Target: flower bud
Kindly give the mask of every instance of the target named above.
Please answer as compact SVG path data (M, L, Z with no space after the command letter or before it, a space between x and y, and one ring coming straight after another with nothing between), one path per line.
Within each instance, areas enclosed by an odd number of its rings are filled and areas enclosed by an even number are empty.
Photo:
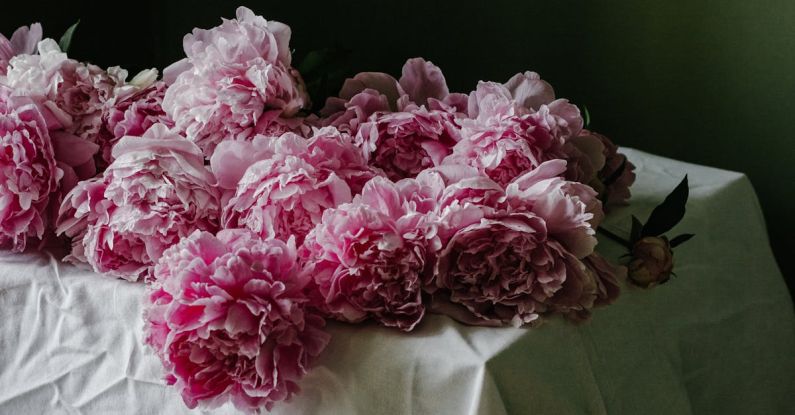
M632 250L632 259L628 266L629 270L629 277L635 284L645 288L666 282L670 277L673 267L673 253L667 237L645 237L636 242Z

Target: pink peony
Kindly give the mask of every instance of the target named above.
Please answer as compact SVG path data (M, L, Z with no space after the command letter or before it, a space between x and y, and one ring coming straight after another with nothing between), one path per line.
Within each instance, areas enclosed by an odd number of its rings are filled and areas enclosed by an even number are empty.
M42 239L49 223L46 209L51 196L63 176L63 171L56 166L54 151L44 118L31 100L23 97L11 97L12 91L0 85L0 140L2 148L0 155L0 244L9 245L16 251L24 251L28 238Z
M230 400L238 409L248 412L257 412L263 407L270 411L276 402L287 400L300 389L298 384L312 362L326 346L330 337L323 329L324 319L310 308L304 289L308 281L301 277L297 266L294 241L262 240L248 230L234 229L220 231L216 237L207 232L196 231L165 251L154 270L154 281L150 288L145 316L146 343L153 348L165 367L167 383L177 386L188 408L213 408Z
M7 69L12 58L18 55L33 55L36 51L36 47L42 36L42 28L39 23L35 23L28 26L23 26L17 29L13 34L10 40L0 33L0 76L6 75Z
M449 165L423 172L413 181L417 184L402 186L413 193L414 206L436 206L426 214L428 219L424 233L438 237L435 241L426 237L436 260L435 271L425 282L427 291L433 295L435 309L451 313L453 317L469 324L473 319L451 306L438 306L447 302L462 305L484 325L514 324L520 325L534 322L542 313L579 311L580 304L568 300L582 298L590 285L591 274L586 274L580 258L590 255L596 242L594 227L601 216L601 208L594 191L585 185L566 181L559 177L567 168L564 160L543 162L538 168L515 179L505 187L478 173L477 169ZM594 305L591 297L588 307Z
M488 322L508 323L518 326L536 321L547 308L546 303L567 281L567 263L572 257L558 241L549 238L543 219L531 213L505 213L493 218L485 218L460 229L450 238L438 255L432 292L441 291L451 302L463 305L475 316Z
M423 232L425 216L408 210L406 201L395 184L382 177L374 177L364 188L361 194L351 202L325 211L321 221L308 235L300 252L305 264L305 272L314 278L323 307L328 314L342 321L357 322L370 318L385 326L410 331L420 322L425 310L422 301L422 275L426 270L427 241Z
M441 164L443 159L449 155L453 147L460 139L460 128L456 122L454 113L444 111L431 110L413 105L403 111L372 116L369 122L361 125L356 136L356 142L368 156L370 164L383 170L390 179L398 180L415 176L423 170Z
M126 97L116 102L102 114L102 126L99 143L101 147L101 156L104 162L108 163L112 162L112 147L124 136L141 137L152 125L160 123L173 128L173 123L165 113L162 107L162 103L166 88L165 82L157 82Z
M347 100L340 98L332 97L327 100L326 105L320 112L326 117L322 119L317 124L324 126L332 126L348 134L355 135L359 130L360 125L364 124L372 115L378 112L389 112L390 107L387 97L376 90L370 89L365 89Z
M116 67L105 71L94 65L81 63L68 58L52 39L46 39L38 44L38 55L21 55L12 59L8 70L6 82L17 95L29 96L52 113L52 118L57 119L60 128L50 125L50 129L63 129L67 132L88 140L94 142L101 126L102 110L113 102L117 94L125 88L126 71Z
M220 207L212 174L205 168L201 151L193 144L161 124L155 124L141 138L125 137L113 149L114 160L101 177L82 182L68 194L61 207L57 232L72 237L72 251L67 260L88 263L95 271L134 281L148 273L163 251L194 230L216 230Z
M299 74L290 67L289 27L279 22L267 21L243 6L237 9L237 19L228 20L224 19L221 25L209 30L196 29L184 38L184 47L187 59L166 70L166 78L175 78L166 93L163 104L166 113L174 120L176 127L202 148L209 157L217 144L223 140L236 139L248 139L256 134L255 128L265 111L276 111L277 117L290 118L310 103ZM266 127L261 125L259 133Z
M353 195L361 190L365 182L374 176L373 171L367 166L363 157L347 135L340 134L336 129L329 127L315 131L313 138L308 140L291 133L275 138L257 137L254 143L231 142L221 143L210 162L216 176L226 184L233 182L229 177L240 177L236 186L236 192L223 209L223 222L227 228L245 227L265 238L275 238L286 240L294 236L300 244L311 229L321 220L321 216L325 210L351 201ZM263 157L255 162L236 155L261 153ZM241 161L234 166L229 162L233 157ZM240 175L241 167L247 163L251 165ZM238 150L249 146L252 150Z
M590 185L596 178L598 173L604 168L606 160L605 155L605 147L600 139L593 134L582 133L569 139L564 146L563 150L566 155L567 164L566 179Z
M604 216L601 203L598 199L595 191L588 186L580 183L567 181L560 177L566 172L566 162L562 160L554 160L543 163L536 169L517 178L506 187L506 199L512 211L529 211L543 218L549 234L561 243L578 258L582 258L590 254L596 245L595 231Z

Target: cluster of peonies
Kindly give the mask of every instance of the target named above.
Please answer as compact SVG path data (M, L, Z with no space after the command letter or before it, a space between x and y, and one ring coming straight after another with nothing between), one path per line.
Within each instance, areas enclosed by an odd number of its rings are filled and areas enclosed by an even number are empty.
M612 303L627 272L596 254L595 231L608 209L627 202L634 168L605 136L586 130L578 108L564 99L557 99L551 86L533 72L519 73L504 83L480 82L470 94L450 92L440 68L420 58L407 60L399 80L385 73L363 72L344 82L338 97L330 97L318 115L308 113L309 100L301 76L291 65L290 28L240 7L236 17L208 30L196 29L183 40L186 58L166 69L160 82L156 70L146 70L128 82L122 68L102 68L70 59L51 38L42 40L40 25L19 29L10 40L0 36L0 242L21 252L30 240L41 242L60 237L72 244L66 260L88 266L100 274L147 283L146 340L164 364L168 383L177 386L188 406L216 406L228 401L251 412L289 398L330 339L324 328L326 318L353 323L367 320L408 332L429 312L443 313L467 324L519 326L533 324L552 313L583 321L594 306Z

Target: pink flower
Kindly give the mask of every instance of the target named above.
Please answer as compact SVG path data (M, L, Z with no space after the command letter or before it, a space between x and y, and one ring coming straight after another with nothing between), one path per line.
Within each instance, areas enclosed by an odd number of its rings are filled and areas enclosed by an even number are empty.
M234 196L225 205L223 212L223 222L227 228L245 227L265 238L274 238L286 240L294 236L300 244L311 229L321 221L321 216L325 210L351 201L352 195L361 190L365 182L374 176L374 172L367 166L363 157L347 135L342 135L335 129L329 127L315 131L314 137L308 140L291 133L275 138L257 137L254 143L227 142L218 147L211 161L212 168L225 184L230 184L235 180L228 177L239 177ZM255 154L259 152L264 156L257 161L241 161L246 157L237 157L242 163L230 167L228 161L236 154ZM247 163L251 164L240 176L240 168ZM238 149L252 147L249 151Z
M402 112L388 113L372 116L369 122L361 125L356 136L356 142L368 156L370 164L383 170L390 179L396 180L415 176L423 170L441 164L443 159L450 154L453 147L460 139L460 129L452 112L432 110L411 105Z
M544 219L548 233L563 244L575 257L582 258L590 254L596 245L595 231L604 216L601 204L595 191L586 185L580 183L567 181L560 177L566 172L566 162L562 160L553 160L544 163L536 169L519 177L506 187L506 199L512 211L529 211Z
M592 274L585 274L584 266L579 259L590 255L596 242L594 227L601 215L600 205L593 190L579 183L568 182L559 177L567 170L565 160L543 162L538 168L519 177L505 187L478 173L477 169L448 165L421 173L414 181L418 184L403 187L414 194L415 206L436 206L426 214L425 235L436 235L437 240L426 237L436 262L434 273L425 281L426 289L433 297L434 309L450 313L455 318L469 324L474 320L451 305L439 306L448 302L464 306L483 325L515 324L520 325L534 322L542 313L579 311L579 303L568 301L591 287Z
M536 168L545 161L562 157L563 140L552 135L539 120L535 114L524 114L463 121L462 138L453 148L451 153L442 163L449 165L464 165L474 167L503 186L526 172Z
M166 70L166 78L176 78L167 90L163 103L166 113L174 120L176 127L202 148L209 158L218 142L230 139L246 139L255 135L255 128L265 111L277 110L277 116L291 118L302 108L309 105L308 97L299 74L290 67L289 27L279 22L267 21L243 6L237 9L237 19L224 20L221 25L209 30L196 29L184 39L184 47L187 59Z
M112 148L121 138L126 136L141 137L152 125L160 123L173 128L173 123L165 113L162 107L162 103L166 88L165 82L157 82L118 101L102 114L102 128L99 143L101 147L101 156L105 163L109 163L113 161L111 156Z
M425 314L422 299L422 274L426 269L427 242L423 233L425 216L408 210L405 199L396 185L383 177L374 177L352 202L325 211L321 221L308 235L300 252L305 264L305 274L313 276L324 309L331 316L342 321L357 322L370 318L385 326L411 331Z
M23 26L17 29L13 34L10 40L0 33L0 76L4 76L12 58L18 55L30 55L36 53L36 46L42 37L42 28L39 23L35 23L28 26Z
M141 137L124 137L113 149L114 160L101 177L82 182L68 194L61 207L57 232L72 237L72 252L67 259L73 262L86 262L97 272L134 281L148 273L163 251L194 230L216 230L220 207L214 177L204 166L202 152L193 144L161 124L155 124Z
M349 100L333 97L328 98L325 106L321 111L321 115L327 117L320 120L319 124L325 126L332 126L348 134L355 135L359 130L360 125L364 124L372 115L378 112L389 112L390 108L388 100L386 96L373 89L366 89L352 96Z
M509 323L518 326L534 322L546 309L546 303L567 281L567 261L572 257L558 241L549 238L543 219L531 213L506 213L493 218L486 218L461 228L452 236L439 253L436 265L433 292L448 297L451 302L463 305L475 316L487 322Z
M10 89L0 85L0 145L2 149L0 153L0 245L10 244L14 251L23 251L29 238L43 239L49 223L46 211L51 196L63 176L63 171L56 166L54 151L44 118L31 100L23 97L12 97Z
M101 126L102 110L114 100L117 94L125 87L126 72L118 67L110 68L107 72L94 65L81 63L68 58L52 39L46 39L38 44L38 55L21 55L12 59L8 70L6 82L14 91L16 95L28 96L52 113L52 118L58 120L59 126L50 125L50 129L63 129L67 132L93 142Z
M310 308L304 289L308 281L300 276L297 264L294 241L262 240L246 229L221 230L216 237L207 232L195 231L165 252L156 266L145 312L145 341L155 352L165 366L167 382L178 389L188 407L214 408L230 400L239 410L252 413L264 408L270 411L275 403L287 400L300 389L298 384L314 360L326 346L330 337L323 329L324 319Z

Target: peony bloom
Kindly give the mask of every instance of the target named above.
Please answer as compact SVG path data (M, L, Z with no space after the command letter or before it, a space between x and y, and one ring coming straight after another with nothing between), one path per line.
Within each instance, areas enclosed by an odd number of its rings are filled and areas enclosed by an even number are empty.
M475 316L488 322L508 323L517 326L535 322L546 309L546 304L551 297L564 286L567 279L568 264L572 257L559 242L549 239L544 220L530 213L508 213L492 218L485 218L462 228L455 232L439 253L436 265L433 292L448 296L451 302L463 305Z
M228 184L234 180L227 177L241 177L235 187L235 194L223 208L223 222L227 228L245 227L265 238L274 238L286 240L294 236L300 244L308 232L319 223L325 210L351 201L353 195L361 190L365 182L376 174L367 166L364 158L347 135L340 134L336 129L328 127L316 131L313 137L308 140L291 133L287 133L278 138L256 137L254 143L226 142L219 146L211 161L212 168L218 178ZM245 158L232 155L237 154L255 154L259 152L264 155L259 161L248 160L250 166L240 175L244 162L230 165L229 160L234 157L241 161ZM240 151L240 147L251 147L258 150Z
M453 147L460 139L460 128L455 120L455 115L451 112L431 110L411 104L405 111L372 116L369 122L362 124L356 137L356 142L368 156L370 164L383 170L390 179L398 180L415 176L423 170L441 164L443 159L450 154Z
M49 223L46 211L51 196L63 176L63 171L57 167L51 139L44 119L37 107L31 100L23 97L11 97L12 91L0 85L0 145L3 149L0 153L0 245L10 245L14 251L23 251L29 238L43 239Z
M595 192L581 183L568 182L559 177L566 169L564 160L544 162L536 169L517 178L505 187L482 175L474 168L447 166L423 172L415 180L418 184L405 187L415 194L416 206L435 206L427 215L426 234L436 236L440 247L434 250L436 261L434 272L425 282L427 291L433 295L435 307L470 325L473 319L451 305L437 306L449 302L463 306L483 325L513 324L517 326L535 322L541 314L551 312L571 313L592 307L597 296L598 281L580 259L592 254L596 240L592 223L601 211Z
M108 164L112 162L112 147L124 136L140 137L153 125L159 123L173 128L173 123L163 110L162 103L166 88L165 82L156 82L117 101L102 114L102 128L100 132L101 159Z
M38 55L21 55L11 59L6 81L16 95L28 96L52 113L51 118L58 121L59 127L50 122L50 129L63 129L67 132L92 142L96 142L101 123L102 110L112 103L118 93L126 88L125 80L128 73L117 66L106 71L94 65L81 63L67 57L52 39L46 39L38 44Z
M566 162L562 160L552 160L544 163L536 169L517 178L506 187L506 199L513 211L529 211L543 218L549 233L578 258L582 258L590 254L596 245L595 231L604 216L600 202L595 191L586 185L561 179L566 170Z
M410 211L397 185L382 177L374 177L353 201L325 211L321 221L307 236L301 251L306 273L314 278L323 309L334 318L348 322L358 322L371 318L385 326L410 331L420 322L425 311L422 301L422 275L426 268L427 242L423 233L425 216Z
M195 230L216 230L220 207L214 177L204 166L202 153L195 145L161 124L155 124L141 138L125 136L113 149L114 160L101 177L82 182L68 194L61 206L57 232L72 237L72 251L67 260L88 263L95 271L134 281L147 274L164 250Z
M0 33L0 76L6 75L7 69L12 58L18 55L30 55L36 53L36 47L42 37L42 28L39 23L35 23L28 26L23 26L17 29L13 34L10 40Z
M632 258L628 266L628 275L630 280L637 285L646 288L667 282L672 274L673 266L673 253L669 242L667 238L663 236L661 237L645 237L636 242L632 249Z
M566 141L563 150L566 155L567 165L567 170L565 176L569 180L592 185L598 174L604 168L606 159L605 154L605 147L602 142L596 135L585 133L581 133L580 135L573 137Z
M500 84L480 82L477 90L470 95L470 113L477 113L477 118L462 120L461 140L453 147L452 154L444 160L442 164L455 165L465 165L477 168L481 173L504 185L524 173L536 168L545 161L563 157L564 137L552 130L553 126L549 121L547 110L533 112L516 104L512 99L507 89Z
M167 383L177 386L188 408L214 408L230 400L239 410L254 413L263 408L270 410L276 402L287 400L299 390L298 383L307 372L314 358L322 352L331 337L323 329L325 323L322 317L311 309L305 293L306 279L301 278L297 264L294 241L262 240L246 229L221 230L216 237L207 232L195 231L164 252L154 271L154 281L150 288L145 313L145 341L155 352L165 366Z
M218 142L231 139L247 139L256 135L255 126L259 125L259 133L268 128L259 121L266 111L275 111L268 123L275 117L291 118L310 103L299 74L290 67L291 57L289 48L290 28L282 23L266 20L244 7L239 7L236 19L224 20L221 25L209 30L196 29L184 38L184 48L187 58L166 70L166 78L173 83L166 92L162 107L174 121L176 127L202 148L209 158Z

